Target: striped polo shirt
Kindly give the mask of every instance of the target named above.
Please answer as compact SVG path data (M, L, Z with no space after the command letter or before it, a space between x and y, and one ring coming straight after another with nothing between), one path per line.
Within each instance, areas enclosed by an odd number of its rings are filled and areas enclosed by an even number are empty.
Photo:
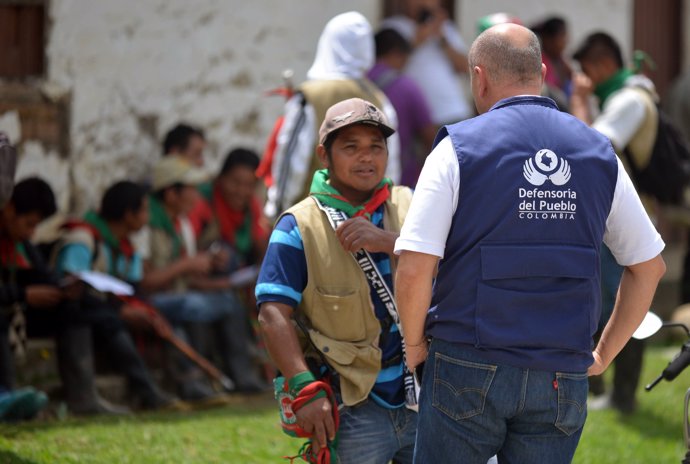
M257 305L267 302L279 302L295 308L301 301L303 292L307 285L308 273L302 238L294 216L285 214L277 223L271 235L268 248L256 286ZM382 338L382 364L388 366L380 371L369 397L378 404L387 408L396 408L404 406L403 369L401 339L397 326L391 322L388 336ZM389 287L393 289L390 258L387 253L371 253L374 262ZM375 309L375 313L381 322L389 317L386 309L372 290L371 296ZM372 223L382 229L384 207L382 205L372 216ZM389 361L397 357L398 361L388 367Z

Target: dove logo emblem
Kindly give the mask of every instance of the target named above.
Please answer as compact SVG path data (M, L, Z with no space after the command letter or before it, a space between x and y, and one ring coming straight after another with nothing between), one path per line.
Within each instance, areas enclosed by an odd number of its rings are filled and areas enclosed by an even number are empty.
M523 174L526 180L531 184L535 186L542 186L548 179L554 185L560 186L565 184L571 179L571 172L569 164L566 159L560 158L552 151L548 149L541 149L532 157L525 161L523 168Z

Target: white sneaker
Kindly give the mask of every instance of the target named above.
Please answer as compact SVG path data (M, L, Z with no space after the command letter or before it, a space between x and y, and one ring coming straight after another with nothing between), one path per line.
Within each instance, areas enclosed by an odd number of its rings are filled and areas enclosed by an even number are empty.
M606 393L592 398L587 400L587 406L588 410L593 411L610 409L613 407L611 399L611 393Z

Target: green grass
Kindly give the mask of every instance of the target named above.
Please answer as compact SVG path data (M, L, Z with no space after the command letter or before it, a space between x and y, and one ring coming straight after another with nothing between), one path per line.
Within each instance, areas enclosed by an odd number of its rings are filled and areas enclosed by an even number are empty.
M671 382L662 381L650 392L643 391L644 385L650 383L666 366L681 346L668 347L651 347L646 351L640 388L637 397L639 406L637 411L629 416L623 416L611 410L597 411L590 411L579 446L573 461L575 464L660 463L680 463L686 452L683 435L683 405L685 393L690 386L690 367Z
M220 409L187 413L163 413L145 414L127 418L106 418L51 420L14 426L0 426L0 464L97 463L262 463L285 462L281 456L295 454L302 441L284 436L279 429L275 401L267 395L253 398L238 398L236 404ZM574 462L578 464L649 463L679 463L685 453L682 430L682 410L685 391L690 385L690 368L673 382L662 382L650 393L639 391L639 410L628 418L611 411L591 411ZM648 383L662 370L675 352L674 348L655 347L647 350L642 383Z
M0 426L0 464L84 463L122 463L262 463L282 461L281 457L287 454L295 455L301 442L292 440L281 432L278 424L276 404L272 397L267 396L238 398L238 404L211 410L182 413L154 413L125 418L99 418L36 422L19 426Z

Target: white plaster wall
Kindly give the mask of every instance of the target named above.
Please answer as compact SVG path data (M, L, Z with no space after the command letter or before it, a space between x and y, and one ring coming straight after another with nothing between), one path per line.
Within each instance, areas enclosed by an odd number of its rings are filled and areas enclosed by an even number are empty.
M121 178L145 179L160 153L160 141L167 130L180 119L204 127L210 145L206 154L210 169L215 169L230 147L242 144L261 151L274 121L283 109L280 97L265 97L262 92L281 84L281 71L287 67L295 70L295 84L302 80L313 59L317 40L324 25L333 15L350 10L361 11L374 25L379 21L380 2L365 0L298 0L290 1L252 0L129 0L107 1L79 0L51 0L50 5L51 30L48 39L48 80L53 93L69 92L72 96L70 131L71 152L67 161L34 148L23 156L20 168L21 173L43 172L42 176L67 176L71 183L70 209L80 212L96 204L104 187Z
M527 27L551 15L558 15L567 20L569 24L570 40L569 53L591 32L603 30L611 34L618 40L627 57L632 49L632 29L633 5L632 0L552 0L548 1L540 0L456 0L457 18L462 34L469 45L476 36L477 32L476 22L478 18L497 12L505 12L520 18Z
M263 92L281 84L281 73L286 67L295 70L295 83L302 81L313 59L318 37L327 20L338 13L355 9L363 13L376 29L382 2L374 0L194 0L51 0L47 53L48 75L44 86L52 96L71 95L70 135L71 151L66 159L45 152L39 144L25 147L19 169L21 175L40 173L58 190L61 207L79 212L95 205L106 186L120 178L145 179L160 153L160 142L166 131L180 119L205 128L209 144L206 155L210 169L215 169L230 147L242 144L261 151L275 118L283 110L280 97L264 97ZM632 0L518 0L457 0L458 23L468 45L476 34L476 18L502 10L520 16L527 25L550 14L562 15L570 21L572 47L594 29L607 29L629 50L631 41Z

